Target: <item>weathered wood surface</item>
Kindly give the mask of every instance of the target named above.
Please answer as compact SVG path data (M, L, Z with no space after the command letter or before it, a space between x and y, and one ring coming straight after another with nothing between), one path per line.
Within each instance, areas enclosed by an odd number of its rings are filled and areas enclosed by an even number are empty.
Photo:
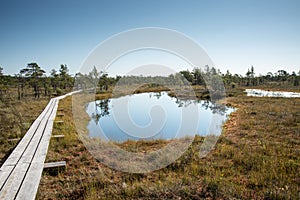
M64 138L66 136L62 135L52 135L52 138Z
M59 100L65 97L80 91L76 91L71 93L51 99L50 101L44 110L33 123L27 132L1 167L0 170L0 199L10 200L11 199L27 199L25 200L35 199L44 166L44 161L45 161L50 139L52 134L53 124L56 114Z
M44 165L44 169L51 168L59 168L67 166L66 165L66 161L58 161L60 162L55 162L45 163Z
M12 142L16 142L20 140L20 138L12 138L14 139L9 139L6 141Z

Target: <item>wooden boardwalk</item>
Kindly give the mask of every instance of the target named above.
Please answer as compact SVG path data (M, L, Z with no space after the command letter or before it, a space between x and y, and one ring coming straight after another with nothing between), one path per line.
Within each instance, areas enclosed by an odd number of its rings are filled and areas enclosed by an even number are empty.
M5 162L0 169L0 199L10 200L11 199L23 199L28 200L35 199L44 166L44 164L52 132L53 124L56 114L59 100L67 96L79 92L77 91L56 98L52 98L44 110L33 123L27 132Z

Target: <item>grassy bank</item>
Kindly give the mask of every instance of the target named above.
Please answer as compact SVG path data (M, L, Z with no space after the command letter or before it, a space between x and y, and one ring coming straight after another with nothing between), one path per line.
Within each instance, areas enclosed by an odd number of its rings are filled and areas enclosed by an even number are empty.
M238 108L236 112L232 114L230 120L225 124L223 133L213 151L201 160L198 156L199 145L203 142L203 138L197 137L187 152L174 163L163 169L144 174L133 174L120 172L106 167L94 159L77 137L75 127L72 120L71 97L62 100L59 106L63 108L65 114L63 118L64 126L55 125L54 134L64 134L66 138L58 140L52 139L46 161L54 161L67 160L67 169L58 173L44 172L39 190L38 199L166 199L199 199L203 198L216 199L238 198L247 199L268 199L272 198L287 199L299 199L300 183L300 159L299 155L300 143L300 99L268 98L259 98L247 97L241 93L242 89L237 89L229 92L234 96L227 99L227 103ZM155 141L146 143L140 142L127 142L119 145L123 148L132 151L141 151L158 148L165 145L166 141ZM102 94L104 99L107 94Z

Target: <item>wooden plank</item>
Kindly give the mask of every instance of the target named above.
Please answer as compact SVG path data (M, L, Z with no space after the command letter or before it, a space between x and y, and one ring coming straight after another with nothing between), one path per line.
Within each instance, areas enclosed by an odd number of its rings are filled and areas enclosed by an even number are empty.
M45 163L44 165L44 169L51 168L55 168L66 167L66 161L58 161L60 162L55 162Z
M44 110L42 112L37 119L40 119L41 120L46 113L47 113L51 106L53 106L54 101L55 100L51 99Z
M65 122L63 121L59 120L61 121L55 121L56 124L63 124Z
M52 138L64 138L66 136L62 135L52 135Z
M55 103L53 112L50 115L48 119L47 124L44 131L43 135L44 135L36 152L35 156L33 160L33 162L40 162L44 163L46 156L50 140L53 128L53 122L55 117L55 113L57 109L58 105L58 101L55 102Z
M53 114L57 108L56 106L55 106L47 121L47 123L43 133L43 136L33 158L32 163L27 173L23 183L16 199L34 199L38 189L38 187L40 180L48 148L53 126L53 119L55 115Z
M43 163L34 163L36 164L31 164L28 172L27 173L25 178L21 186L20 185L20 190L19 190L15 199L26 200L34 200L36 196L38 189L39 184L42 173L43 167Z
M15 142L20 140L22 138L14 138L12 139L8 139L7 141L11 142Z
M15 197L22 183L23 179L25 176L29 163L19 163L14 169L10 175L8 180L5 183L3 187L0 192L0 199L11 200L13 200Z
M38 128L36 133L30 142L28 146L21 157L19 162L23 162L30 163L35 153L41 139L43 135L44 130L46 126L47 122L46 120L43 120Z
M59 100L56 100L54 103L54 112L51 114L50 119L53 120L54 120L56 115L58 106Z
M37 130L36 133L30 142L28 146L24 152L24 153L21 159L20 158L20 162L31 162L32 159L44 134L45 129L48 122L48 120L52 113L55 105L53 102L52 106L45 115L45 116L44 120L40 123L40 125Z
M58 102L56 102L52 111L48 119L44 129L43 136L41 139L33 158L32 161L31 165L27 173L23 183L16 199L34 199L37 192L42 172L44 165L44 161L45 161L48 148L50 139L51 137L53 125L53 119L55 116L55 110L56 112Z
M45 129L44 135L40 142L40 145L38 146L33 159L32 162L35 163L44 163L44 161L45 161L48 148L50 139L51 137L53 125L53 121L51 120L52 121L48 121L48 123Z
M15 166L3 166L2 168L1 166L0 173L0 189L1 189L9 176L12 171L14 167Z

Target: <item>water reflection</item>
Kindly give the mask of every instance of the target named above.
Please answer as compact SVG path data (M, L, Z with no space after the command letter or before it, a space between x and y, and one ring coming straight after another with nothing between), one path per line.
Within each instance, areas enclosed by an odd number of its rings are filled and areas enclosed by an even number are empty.
M300 98L300 93L292 92L275 91L269 91L257 89L246 89L245 91L247 94L247 96L260 97L276 97L293 98Z
M100 118L110 114L109 109L109 105L110 99L105 99L103 100L99 100L94 102L95 104L95 112L93 112L91 116L93 120L94 120L96 124L98 124L100 120Z
M178 138L186 136L191 136L197 134L204 136L210 134L220 135L223 123L234 109L229 107L208 101L192 100L181 99L168 96L168 92L158 92L156 93L146 93L130 95L123 97L113 99L99 100L88 104L86 110L91 119L87 127L91 137L99 137L107 141L111 140L121 142L129 139L134 140L138 140L139 138L154 139L167 139ZM134 125L140 128L140 129L134 129L126 119L127 115L121 116L123 115L118 114L117 121L113 113L120 113L115 111L127 103L129 108L124 108L130 119ZM197 116L190 115L185 113L189 113L193 112L198 109ZM196 129L193 129L193 121L196 122ZM128 132L137 132L140 130L140 133L129 134ZM183 121L186 125L182 125ZM154 109L157 107L161 109ZM152 129L150 125L154 126Z

